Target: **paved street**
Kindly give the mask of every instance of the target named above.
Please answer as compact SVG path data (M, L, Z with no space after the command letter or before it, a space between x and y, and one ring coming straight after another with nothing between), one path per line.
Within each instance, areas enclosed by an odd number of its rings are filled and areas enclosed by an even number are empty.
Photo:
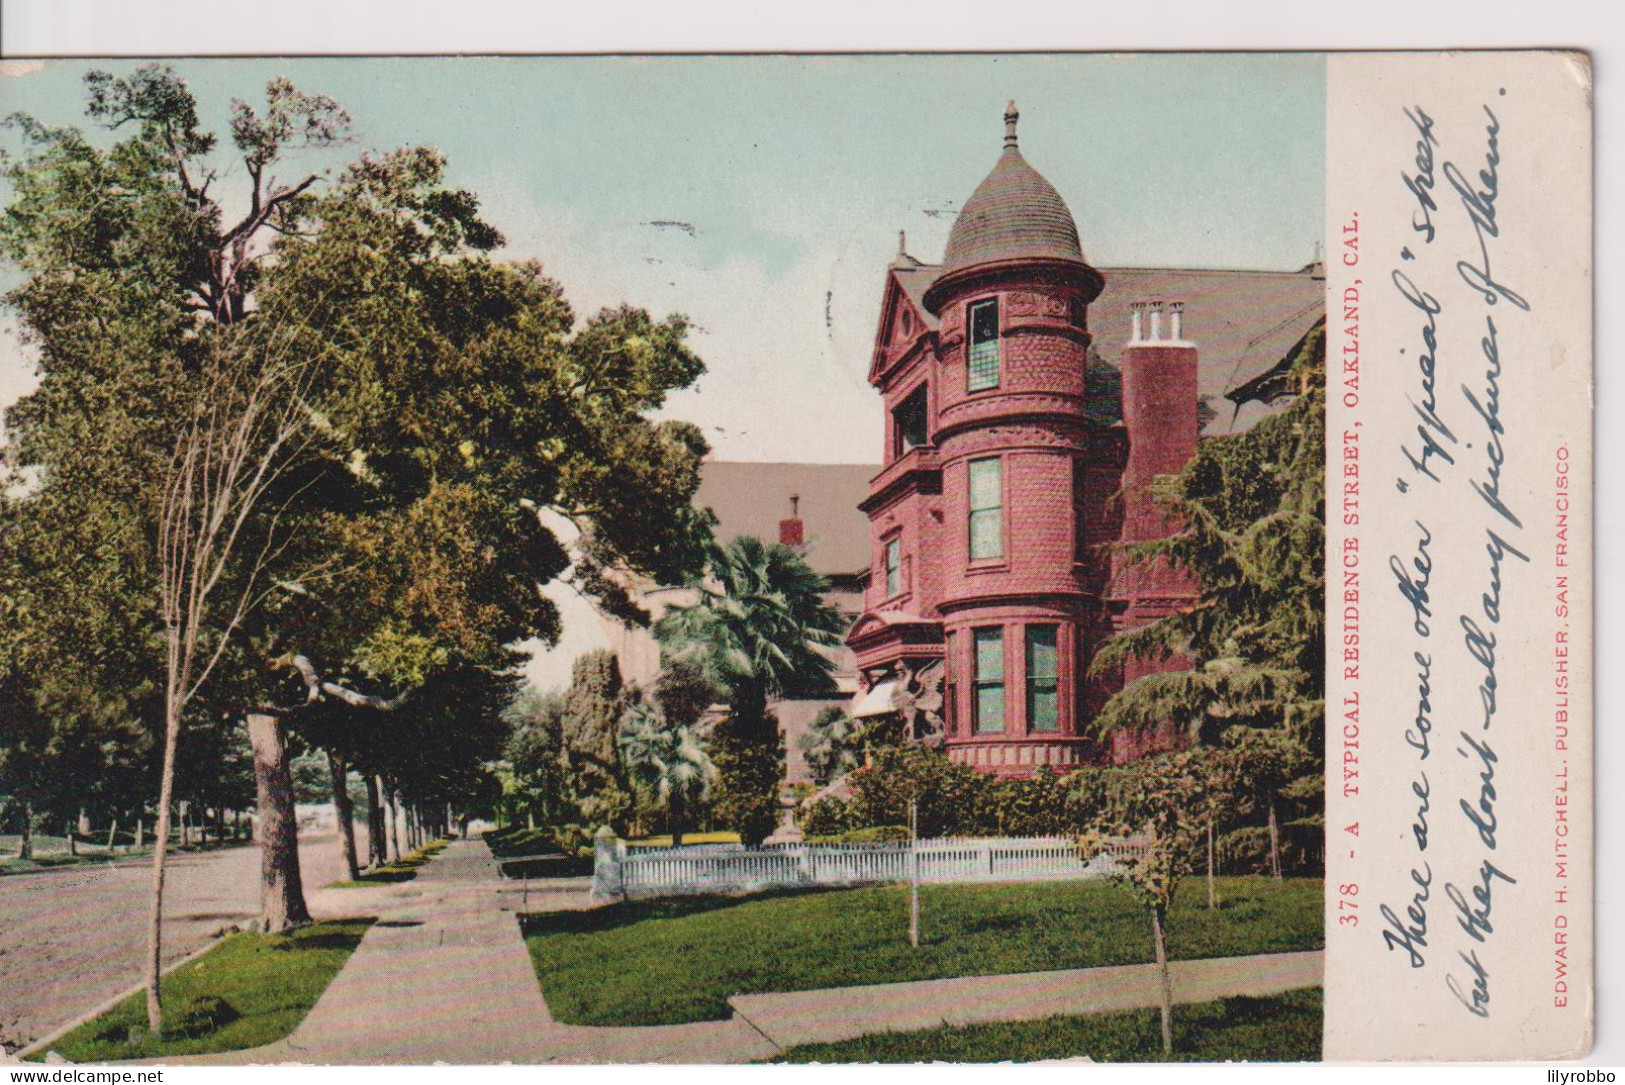
M0 1042L15 1048L142 981L151 872L148 861L118 865L95 865L41 873L0 877ZM199 948L216 930L254 918L259 909L258 848L238 847L222 851L171 857L166 887L165 958L171 962ZM307 893L344 876L335 835L301 838L301 866Z

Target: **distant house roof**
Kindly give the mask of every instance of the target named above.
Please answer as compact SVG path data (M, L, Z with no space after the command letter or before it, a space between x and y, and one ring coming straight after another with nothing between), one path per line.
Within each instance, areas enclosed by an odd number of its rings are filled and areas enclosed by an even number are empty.
M799 495L799 513L807 542L806 559L814 570L825 575L862 572L870 566L868 519L857 507L881 465L731 462L707 461L702 467L700 487L694 504L711 508L718 518L716 537L723 543L744 535L755 535L770 543L779 539L779 522L791 516L791 495Z

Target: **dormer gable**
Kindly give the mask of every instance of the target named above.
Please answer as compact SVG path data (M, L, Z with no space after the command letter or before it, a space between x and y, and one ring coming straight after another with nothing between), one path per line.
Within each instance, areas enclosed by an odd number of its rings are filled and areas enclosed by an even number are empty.
M901 254L888 270L869 376L870 383L878 387L898 364L921 350L934 344L938 322L921 303L921 296L934 278L937 268L921 264Z

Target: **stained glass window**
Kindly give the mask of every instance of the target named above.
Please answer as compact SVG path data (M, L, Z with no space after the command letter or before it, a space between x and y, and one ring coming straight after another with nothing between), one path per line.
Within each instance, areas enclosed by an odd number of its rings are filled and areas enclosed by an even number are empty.
M969 336L967 390L973 392L996 388L999 384L999 326L997 300L987 300L972 304L968 311Z

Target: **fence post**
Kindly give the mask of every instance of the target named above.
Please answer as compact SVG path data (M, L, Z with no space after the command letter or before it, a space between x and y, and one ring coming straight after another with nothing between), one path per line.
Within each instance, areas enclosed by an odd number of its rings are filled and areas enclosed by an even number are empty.
M594 904L614 903L625 898L622 875L620 851L615 833L608 825L600 827L594 837L594 862L593 883L590 898Z
M917 802L910 801L910 841L909 846L911 889L909 937L911 947L918 947L919 943L920 906L919 899L920 877L917 826Z

